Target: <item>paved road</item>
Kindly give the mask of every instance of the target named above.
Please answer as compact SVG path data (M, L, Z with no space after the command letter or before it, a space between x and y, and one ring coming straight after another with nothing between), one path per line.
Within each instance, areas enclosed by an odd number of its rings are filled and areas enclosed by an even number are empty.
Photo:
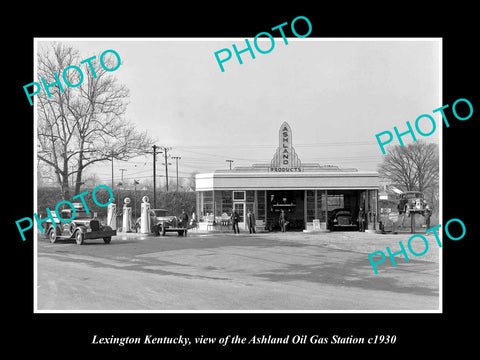
M50 243L40 237L38 241L37 290L38 310L240 310L439 310L439 274L438 251L432 247L425 257L412 258L408 263L399 257L395 268L389 260L379 266L379 274L375 275L366 254L376 250L385 250L386 244L395 249L401 239L405 244L409 235L383 235L363 233L338 233L313 234L294 233L240 234L190 234L187 238L170 234L165 237L114 237L108 246L101 240L93 240L80 247L73 242Z

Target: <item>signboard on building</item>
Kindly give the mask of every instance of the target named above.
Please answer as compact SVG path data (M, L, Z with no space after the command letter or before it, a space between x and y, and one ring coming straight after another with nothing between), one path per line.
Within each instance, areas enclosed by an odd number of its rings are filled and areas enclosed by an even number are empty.
M300 168L294 168L276 167L270 167L270 172L300 172L303 170Z
M279 133L279 145L275 154L271 162L271 167L270 165L269 171L274 172L302 172L301 163L292 145L292 132L290 126L285 121L280 128Z
M390 212L388 215L389 220L393 221L391 222L396 222L398 221L399 213L397 212Z

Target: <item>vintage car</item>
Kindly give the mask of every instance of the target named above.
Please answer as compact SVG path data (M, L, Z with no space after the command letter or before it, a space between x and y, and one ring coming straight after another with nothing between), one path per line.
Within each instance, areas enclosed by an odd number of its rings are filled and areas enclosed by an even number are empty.
M416 191L406 191L399 195L398 210L400 214L405 213L409 214L410 212L417 213L424 215L426 207L426 202L425 202L423 193Z
M116 235L116 230L112 230L111 226L102 225L98 219L92 217L92 214L87 214L81 203L73 203L75 210L75 216L73 220L66 222L62 222L56 217L55 213L52 214L55 224L55 228L50 218L43 223L44 233L51 243L55 243L58 239L75 239L78 245L82 245L85 240L103 238L105 244L109 244L111 241L111 237ZM59 214L61 218L66 220L72 218L72 209L63 209Z
M168 215L168 211L165 209L149 209L150 223L150 231L156 235L160 235L165 236L167 232L176 232L180 235L186 236L188 228L180 226L180 221L176 216ZM136 232L140 231L141 225L141 216L136 221L135 226Z
M353 217L352 213L350 209L342 208L338 208L331 211L328 218L327 223L327 229L331 231L338 230L358 230L359 228L357 219Z

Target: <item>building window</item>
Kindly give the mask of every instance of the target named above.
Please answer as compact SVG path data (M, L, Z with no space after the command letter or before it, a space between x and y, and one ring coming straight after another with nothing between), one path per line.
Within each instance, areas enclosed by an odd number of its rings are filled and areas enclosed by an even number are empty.
M325 193L322 189L321 194L319 190L319 192L317 196L318 207L320 210L319 209L319 214L320 222L325 222L327 221L327 217L326 216L325 211L327 208L327 206Z
M222 213L232 214L231 213L233 205L232 200L232 192L230 191L226 191L222 190L221 192L222 200Z
M217 190L218 191L214 191L214 208L215 216L221 216L222 212L222 192Z
M315 205L316 207L315 200L315 191L311 190L307 190L306 193L306 198L307 222L312 222L315 217Z
M257 208L258 210L257 219L266 221L266 191L259 190L257 194Z
M251 190L247 190L249 191L246 191L246 199L247 203L251 203L253 204L255 200L255 191Z
M339 208L343 208L344 206L344 195L342 194L328 194L328 211L335 210L333 209Z
M245 201L245 191L233 191L233 201Z
M317 201L316 205L317 209L317 218L320 219L320 222L324 222L326 221L325 216L325 197L323 191L324 190L317 190Z
M213 213L214 204L213 203L213 191L206 191L204 192L203 193L203 198L202 211L202 215L205 216L209 215Z
M248 190L245 192L246 198L246 210L250 209L253 212L255 212L255 191L253 190Z

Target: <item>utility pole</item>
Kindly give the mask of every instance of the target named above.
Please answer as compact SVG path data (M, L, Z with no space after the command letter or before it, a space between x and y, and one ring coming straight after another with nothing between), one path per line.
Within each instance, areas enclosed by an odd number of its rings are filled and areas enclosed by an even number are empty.
M234 163L234 160L227 160L225 161L231 163L229 164L230 168L231 171L231 165L233 161Z
M168 160L167 159L167 151L171 149L171 148L164 147L160 147L156 145L152 145L153 151L153 202L153 208L156 208L156 155L159 154L164 153L165 155L165 160ZM167 161L165 162L166 170L166 186L168 192L168 167L167 169L168 164ZM163 151L159 151L160 148Z
M123 172L126 171L127 171L127 169L121 168L118 170L121 171L121 181L117 184L118 188L117 191L118 205L119 204L121 203L119 194L120 192L120 187L123 187Z
M134 179L133 183L134 187L134 204L133 215L135 220L136 218L136 211L137 205L136 201L137 197L136 187L139 183L139 181L135 179Z
M155 210L156 206L156 152L157 146L155 145L152 146L153 150L153 207Z
M168 166L167 153L168 149L166 148L164 148L165 165L166 181L166 190L168 193Z
M178 193L178 160L182 158L178 156L172 156L171 158L176 160L176 190Z
M119 182L117 185L117 198L118 204L121 204L120 195L121 186L122 188L123 186L123 182Z
M114 186L114 168L113 159L114 161L113 154L113 150L111 153L111 166L112 164L111 171L111 182L112 188L111 188L113 192Z
M168 151L171 150L171 147L162 147L162 148L164 155L165 161L165 165L166 183L166 190L168 193L168 164Z
M126 169L122 168L118 170L121 171L121 181L123 184L123 172L128 170Z

